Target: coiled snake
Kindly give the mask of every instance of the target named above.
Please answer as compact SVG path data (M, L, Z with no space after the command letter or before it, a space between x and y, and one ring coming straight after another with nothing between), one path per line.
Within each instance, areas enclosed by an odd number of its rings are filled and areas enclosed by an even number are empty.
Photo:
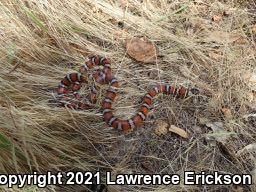
M96 66L103 66L103 70L98 70L90 76L95 81L100 84L109 84L109 88L107 89L105 97L102 103L103 119L109 126L122 131L126 133L131 131L135 128L141 126L143 122L146 118L149 112L153 99L157 94L162 93L168 95L172 94L176 97L183 98L187 96L190 90L182 86L178 87L165 84L158 85L149 90L142 99L142 103L138 111L132 118L125 120L120 119L114 116L113 112L112 105L116 98L119 86L118 80L112 75L110 63L109 59L99 56L91 56L87 62L80 68L79 73L71 73L66 75L61 81L57 89L57 92L60 104L69 108L78 109L91 109L96 102L97 98L97 94L98 88L94 85L92 88L87 100L77 92L81 89L82 83L87 83L88 73L90 69ZM69 99L71 95L74 99Z

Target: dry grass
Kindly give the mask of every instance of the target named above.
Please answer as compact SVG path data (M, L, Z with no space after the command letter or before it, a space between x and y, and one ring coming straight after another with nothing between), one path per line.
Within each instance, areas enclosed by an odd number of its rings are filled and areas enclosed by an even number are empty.
M255 100L250 100L249 95L253 87L244 76L256 70L255 45L255 35L251 29L255 22L255 3L232 1L227 3L213 0L199 1L169 1L165 0L155 1L124 0L120 1L108 0L51 0L47 1L4 0L0 1L0 62L0 173L41 171L95 170L99 167L103 170L110 170L114 173L176 173L182 175L184 170L207 171L217 170L226 173L251 173L255 167L255 154L251 153L241 157L232 156L235 152L247 145L255 142L255 120L252 116L247 120L243 117L256 111ZM57 107L52 103L54 91L60 80L66 73L77 70L89 54L104 55L112 60L113 71L122 83L122 92L115 104L116 114L122 117L131 116L136 109L139 99L150 86L163 82L183 84L199 88L202 92L198 95L182 101L167 97L157 97L153 111L143 127L130 135L124 135L106 128L98 110L78 111ZM157 45L159 57L156 63L146 65L137 62L128 57L124 48L125 38L134 36L145 36ZM153 134L152 127L154 120L165 117L170 123L185 129L192 136L188 141L172 134L158 137ZM205 189L209 191L222 190L235 187L221 186L173 186L163 187L115 186L119 191L136 190L177 191L175 190L193 191ZM207 140L207 135L212 130L206 127L205 122L223 121L225 131L235 133L224 145ZM229 16L225 16L218 22L211 21L212 17L228 10L232 11ZM232 111L232 118L225 118L221 112L223 105ZM255 190L255 186L245 186L243 190ZM124 30L117 25L119 21L124 22ZM103 90L98 101L102 100ZM74 191L79 189L73 186Z

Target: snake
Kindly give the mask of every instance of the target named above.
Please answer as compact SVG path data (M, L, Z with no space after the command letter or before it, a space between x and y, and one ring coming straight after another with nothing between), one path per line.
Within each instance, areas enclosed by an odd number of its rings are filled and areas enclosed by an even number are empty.
M121 131L128 133L141 126L145 121L147 117L151 107L153 103L153 99L160 93L167 95L172 95L176 97L183 98L187 97L190 90L183 86L175 86L168 84L160 84L153 87L142 97L142 101L140 106L137 112L131 118L127 119L121 119L115 116L113 112L112 104L116 99L118 92L119 87L119 82L116 77L112 74L111 63L109 59L105 57L97 55L92 55L94 56L89 56L87 61L79 68L79 72L74 72L66 74L59 84L57 89L58 101L60 105L70 108L78 110L83 110L92 109L97 101L97 97L98 87L94 84L91 88L89 95L85 97L79 94L79 91L84 83L88 83L88 80L91 79L95 82L102 85L105 84L109 85L104 98L101 105L101 108L103 119L108 126ZM97 69L94 73L90 74L88 72L97 66L102 66L104 69Z

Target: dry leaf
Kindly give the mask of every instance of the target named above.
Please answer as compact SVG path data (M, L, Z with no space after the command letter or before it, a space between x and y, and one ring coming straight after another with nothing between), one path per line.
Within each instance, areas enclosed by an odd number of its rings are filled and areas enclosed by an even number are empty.
M141 38L136 37L129 39L126 40L126 50L129 56L130 56L136 60L142 62L146 63L150 62L154 62L156 59L156 48L154 44L145 38Z
M226 119L231 119L232 118L232 114L230 109L228 108L223 107L221 110L223 114Z
M160 136L162 135L166 135L168 132L168 127L169 127L168 123L162 120L156 120L155 124L155 128L156 127L154 131L156 135Z
M254 144L250 144L246 146L242 149L238 151L237 151L236 155L238 156L242 156L241 155L246 153L255 152L256 150L256 143L252 143Z
M210 122L212 123L207 123L206 126L212 129L213 133L211 133L207 134L208 137L212 137L213 138L217 141L222 143L222 144L226 143L226 141L230 136L236 134L233 132L228 132L224 130L224 126L222 122Z
M227 159L235 164L238 163L238 158L237 160L236 155L233 149L233 147L231 147L227 144L220 142L216 142L217 145L220 151L219 152Z
M218 14L220 15L214 15L212 18L212 19L214 22L218 22L222 20L222 15Z
M214 31L209 34L209 35L206 39L206 41L210 42L214 41L212 42L223 43L234 43L232 42L241 43L245 43L246 39L242 36L238 34L232 34L228 32L222 31Z
M175 126L176 125L171 125L169 129L169 131L177 134L184 138L188 138L189 137L187 132L180 128Z

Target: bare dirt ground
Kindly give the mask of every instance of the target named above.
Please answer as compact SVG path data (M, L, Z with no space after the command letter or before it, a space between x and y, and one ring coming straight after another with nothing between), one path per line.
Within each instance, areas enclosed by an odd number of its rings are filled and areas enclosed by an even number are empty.
M0 173L21 173L55 171L111 171L113 175L122 173L177 174L182 175L186 170L240 174L255 174L256 104L256 5L255 1L181 0L183 1L153 0L74 0L70 1L64 0L0 0L0 7L0 169ZM58 83L67 73L77 71L90 54L102 55L111 59L112 69L122 86L118 100L114 104L116 116L126 118L132 116L138 107L141 98L150 87L161 82L199 88L200 92L183 100L167 96L160 96L156 98L150 115L142 127L127 135L106 127L99 110L106 86L102 86L96 109L86 111L76 110L56 106L53 101ZM107 191L255 191L255 185L242 186L206 185L191 186L187 185L149 186L124 186L110 186ZM125 40L134 37L144 37L153 42L157 49L157 60L150 63L139 62L126 55ZM155 122L161 119L186 131L190 137L186 139L172 132L159 136L155 134ZM16 191L83 191L90 190L80 186L50 187L46 189L41 189L31 186ZM83 91L86 95L87 86Z

